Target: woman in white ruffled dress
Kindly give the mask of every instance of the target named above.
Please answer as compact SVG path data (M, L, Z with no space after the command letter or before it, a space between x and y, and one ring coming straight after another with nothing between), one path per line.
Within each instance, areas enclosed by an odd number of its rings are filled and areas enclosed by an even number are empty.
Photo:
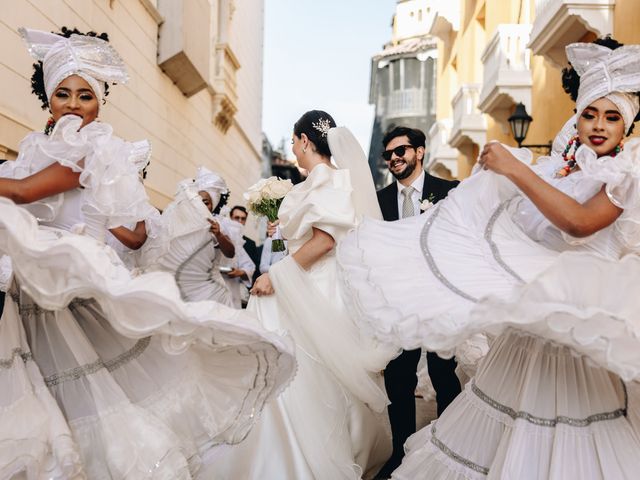
M228 192L226 185L218 175L203 167L199 167L195 180L188 179L178 184L178 191L174 200L162 214L167 242L166 251L155 262L155 266L172 273L184 299L189 301L212 300L231 307L234 306L231 293L220 270L226 258L233 258L242 244L242 240L239 226L230 220L211 214Z
M298 369L295 379L276 401L266 407L259 422L241 445L221 449L218 453L211 478L228 479L330 480L359 479L368 472L376 472L391 452L390 434L385 430L383 412L388 402L378 375L396 351L373 344L367 337L362 337L342 303L335 258L335 245L356 223L358 215L367 214L381 218L365 156L352 134L344 128L336 128L333 119L325 112L309 111L294 126L293 151L300 165L310 171L308 178L289 191L280 208L279 215L282 236L287 239L290 254L256 280L248 308L256 312L263 326L281 332L289 331L295 340ZM361 178L353 178L348 162L360 167ZM370 182L369 189L357 189L362 180ZM336 169L330 159L332 155L340 168Z
M184 303L170 274L154 273L133 277L112 249L103 243L108 230L135 249L148 212L148 202L133 159L137 147L114 136L110 126L96 120L106 84L127 80L123 61L104 39L67 32L67 37L44 32L20 29L32 55L43 63L37 65L33 86L51 109L54 126L48 134L31 133L21 142L18 160L2 165L0 175L0 221L0 252L12 258L13 276L0 324L0 478L55 479L189 479L198 473L202 456L216 444L240 442L247 434L266 401L280 391L292 376L295 364L288 340L264 330L245 314L213 302ZM121 226L137 225L132 231Z
M640 280L640 261L636 255L640 250L640 145L632 140L620 152L623 138L639 113L640 45L612 49L593 44L569 44L567 56L581 80L577 98L577 136L570 139L562 155L553 153L530 168L531 152L489 143L480 155L480 168L427 214L398 222L392 226L369 220L341 244L338 256L353 303L361 315L364 327L380 338L411 349L420 346L445 353L477 331L497 336L473 379L440 418L408 439L403 464L392 474L395 479L613 479L636 479L640 470L640 439L627 418L627 394L622 380L640 379L640 310L636 290ZM424 293L419 297L409 294L417 288Z

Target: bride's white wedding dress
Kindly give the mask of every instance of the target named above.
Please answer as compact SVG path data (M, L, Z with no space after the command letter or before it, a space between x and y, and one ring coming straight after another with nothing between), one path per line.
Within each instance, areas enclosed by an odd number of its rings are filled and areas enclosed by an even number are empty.
M184 303L170 274L157 272L133 277L114 251L103 243L110 221L130 223L144 217L146 197L130 160L131 144L112 136L110 126L94 122L79 130L81 118L63 117L50 137L35 132L24 139L17 162L0 168L0 175L21 178L57 162L81 172L82 187L24 207L0 197L0 253L11 256L14 274L0 322L0 478L53 479L189 479L198 472L203 455L217 444L242 442L267 400L279 393L291 377L295 366L292 347L284 337L266 331L244 313L212 302ZM34 209L48 226L42 227L26 209ZM84 230L84 235L69 233Z
M359 479L368 470L374 473L392 452L390 438L384 427L387 417L377 413L385 410L387 401L378 375L393 354L393 350L375 347L367 338L362 338L343 304L334 250L323 257L307 271L301 270L291 255L271 267L269 274L274 285L275 295L250 299L249 310L256 312L263 327L280 332L289 331L295 340L298 369L295 379L277 399L266 406L259 422L241 445L221 448L208 478L223 479L335 480L344 479ZM283 202L279 213L283 236L288 239L290 253L295 253L311 236L313 227L323 230L339 241L356 223L349 172L318 164L306 180L292 189Z
M580 478L585 479L634 479L640 470L640 441L628 418L628 396L622 380L640 379L640 304L635 290L640 282L640 261L634 253L640 253L640 149L637 142L628 142L622 155L599 158L584 145L575 155L581 169L561 179L554 175L565 163L559 155L540 159L534 170L549 183L582 203L604 188L612 202L625 210L613 224L586 238L574 238L556 229L508 179L488 171L478 171L424 215L389 224L368 220L340 244L338 256L353 306L359 311L363 327L381 339L410 349L419 346L448 353L471 335L484 331L496 336L488 354L481 362L476 376L437 421L410 437L405 445L406 457L392 477L400 480L514 478L529 480ZM521 160L529 162L530 152L511 150ZM396 265L403 265L401 281Z

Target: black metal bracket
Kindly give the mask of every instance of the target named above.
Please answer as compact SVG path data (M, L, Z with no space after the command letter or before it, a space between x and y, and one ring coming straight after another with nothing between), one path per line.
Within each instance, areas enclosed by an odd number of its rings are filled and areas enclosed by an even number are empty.
M550 142L546 144L519 144L519 148L528 148L534 150L545 150L547 154L550 154L552 149L552 142Z

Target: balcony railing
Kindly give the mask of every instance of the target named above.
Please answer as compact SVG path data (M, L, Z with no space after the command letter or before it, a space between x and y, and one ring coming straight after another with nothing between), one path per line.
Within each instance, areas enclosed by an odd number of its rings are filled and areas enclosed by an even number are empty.
M385 115L389 118L408 116L414 116L427 115L427 96L428 92L422 89L407 89L394 91L387 97L386 102Z
M503 24L498 26L496 33L483 52L482 57L484 75L482 89L479 100L479 109L500 121L505 121L513 105L521 102L531 109L531 90L532 80L530 66L531 51L527 48L531 26L527 24Z
M474 143L481 147L486 143L486 122L482 114L478 108L478 102L480 90L480 84L464 84L457 93L452 101L453 115L453 124L450 138L448 143L453 147L457 148L469 142Z
M534 54L541 55L558 67L564 67L567 63L564 47L571 43L579 41L588 33L595 33L598 37L613 33L613 19L615 0L536 0L535 9L535 19L533 24L529 46Z

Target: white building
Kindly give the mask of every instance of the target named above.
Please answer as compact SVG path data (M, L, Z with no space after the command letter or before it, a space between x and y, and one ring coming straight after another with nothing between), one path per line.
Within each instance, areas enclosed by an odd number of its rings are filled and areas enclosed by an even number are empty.
M370 103L375 105L375 117L369 154L369 163L377 185L381 187L388 183L387 167L381 157L383 147L381 143L384 133L395 126L401 125L420 129L427 135L434 122L436 113L435 102L436 57L437 53L435 40L428 34L430 23L431 13L428 0L398 0L392 26L393 28L392 38L382 51L373 57L371 65Z

